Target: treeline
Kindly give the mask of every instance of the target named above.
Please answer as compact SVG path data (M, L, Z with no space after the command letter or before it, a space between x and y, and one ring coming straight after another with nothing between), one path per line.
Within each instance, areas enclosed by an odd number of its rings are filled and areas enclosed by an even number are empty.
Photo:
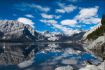
M98 38L98 37L103 35L104 32L105 34L105 26L101 26L98 28L86 37L88 38L86 39L94 39Z
M87 36L87 39L94 39L98 38L98 37L103 35L105 32L105 15L103 15L102 18L101 22L101 26L97 28L97 29Z

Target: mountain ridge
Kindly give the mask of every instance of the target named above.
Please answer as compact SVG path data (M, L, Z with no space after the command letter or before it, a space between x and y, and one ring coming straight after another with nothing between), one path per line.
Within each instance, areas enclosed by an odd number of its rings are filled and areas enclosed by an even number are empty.
M48 41L53 42L54 42L58 41L59 43L59 41L62 42L76 40L80 40L85 32L76 33L71 36L68 36L58 32L48 32L50 31L41 32L35 31L30 25L22 23L17 21L11 20L0 20L0 41L3 42L1 41L7 42L5 41L10 42L34 42L41 41L48 42L46 41L50 42Z

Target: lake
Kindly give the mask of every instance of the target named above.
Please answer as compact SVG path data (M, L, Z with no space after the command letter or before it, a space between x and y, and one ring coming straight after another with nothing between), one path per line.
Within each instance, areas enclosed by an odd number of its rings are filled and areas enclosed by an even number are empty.
M58 67L61 66L65 66L70 65L74 67L76 69L78 69L85 66L87 64L85 63L91 62L92 64L96 64L96 65L100 63L100 59L99 61L94 55L90 53L85 51L82 45L83 44L73 43L63 43L59 42L61 43L51 42L39 42L35 43L0 43L0 70L28 70L28 69L31 70L53 70Z

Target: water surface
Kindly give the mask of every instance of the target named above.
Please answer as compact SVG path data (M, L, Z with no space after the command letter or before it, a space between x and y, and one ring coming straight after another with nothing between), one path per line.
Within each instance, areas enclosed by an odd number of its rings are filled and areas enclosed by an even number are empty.
M31 65L30 63L26 68L23 69L25 70L29 69L33 70L37 69L35 70L54 70L56 67L61 66L65 66L70 65L78 69L79 68L85 65L87 61L88 62L91 62L93 64L98 64L99 62L99 61L95 56L88 52L86 52L81 44L73 43L56 43L52 42L54 43L48 42L50 43L46 43L42 42L44 43L0 43L0 68L1 68L0 70L4 68L8 68L7 70L11 67L11 70L18 70L22 69L18 67L17 64L24 63L24 61L32 60L33 61ZM5 67L6 66L8 67Z

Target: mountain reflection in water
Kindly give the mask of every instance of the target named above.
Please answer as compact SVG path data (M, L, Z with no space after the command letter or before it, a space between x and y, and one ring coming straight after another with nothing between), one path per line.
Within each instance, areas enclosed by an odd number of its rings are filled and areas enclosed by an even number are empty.
M85 61L90 61L95 64L99 63L99 61L91 54L86 52L83 48L81 44L65 43L53 43L49 42L51 43L0 43L0 70L21 70L21 68L18 67L17 64L22 63L24 63L24 61L27 61L33 58L33 63L27 67L22 69L22 70L28 70L26 69L36 70L34 69L39 70L53 70L57 67L60 66L71 65L78 68L82 66L82 63L83 65Z

